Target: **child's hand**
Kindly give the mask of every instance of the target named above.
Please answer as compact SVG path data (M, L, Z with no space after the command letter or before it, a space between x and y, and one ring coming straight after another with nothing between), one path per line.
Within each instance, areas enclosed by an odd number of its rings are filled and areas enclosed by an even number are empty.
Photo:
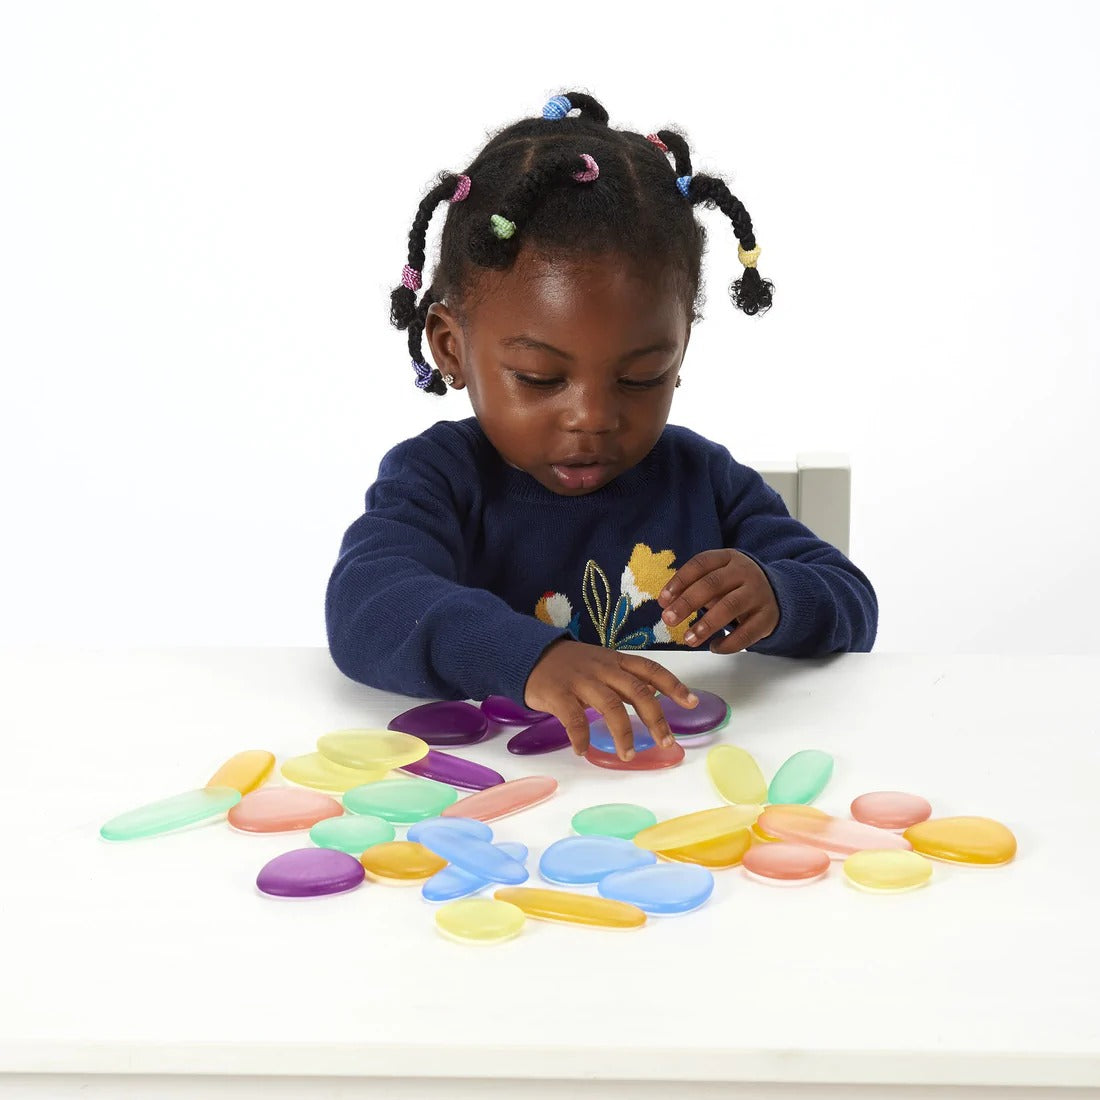
M679 569L659 596L658 603L666 609L662 617L669 626L675 625L705 606L709 611L690 627L684 639L688 645L695 646L732 622L735 627L727 637L711 644L711 652L727 654L745 649L773 633L779 622L779 607L767 576L752 558L736 550L727 548L705 551L695 556Z
M613 736L620 758L626 762L634 756L632 726L624 703L629 701L659 745L669 747L675 741L662 709L655 698L655 688L690 710L695 707L699 700L677 677L657 663L645 657L562 638L548 646L527 679L524 703L529 708L551 713L564 725L577 755L582 755L589 746L589 729L585 707L593 707L602 714Z

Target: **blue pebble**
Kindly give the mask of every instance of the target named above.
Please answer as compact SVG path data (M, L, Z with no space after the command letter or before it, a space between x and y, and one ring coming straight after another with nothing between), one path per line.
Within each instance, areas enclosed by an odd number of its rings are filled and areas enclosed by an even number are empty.
M610 874L655 864L658 859L654 853L637 847L631 841L618 838L592 835L567 837L554 843L544 851L539 864L539 872L542 878L551 883L563 885L577 885L597 883Z
M714 880L712 873L703 867L689 864L660 864L613 873L598 882L598 893L604 897L633 904L647 913L657 915L671 915L689 912L705 903L713 892Z

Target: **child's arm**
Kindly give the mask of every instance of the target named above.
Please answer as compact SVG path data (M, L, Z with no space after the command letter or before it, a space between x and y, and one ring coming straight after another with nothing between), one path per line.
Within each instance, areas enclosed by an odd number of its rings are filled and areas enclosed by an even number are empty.
M870 652L877 633L878 599L867 577L840 550L814 535L803 523L791 517L780 495L768 486L758 472L735 462L725 449L716 445L711 468L722 525L723 545L734 553L698 555L679 570L670 583L671 596L659 601L666 610L674 610L679 621L704 606L709 610L692 627L701 636L696 644L710 643L720 653L744 648L760 653L792 657L818 656L847 651ZM767 619L776 625L764 638L749 625L739 633L736 606L750 592L764 588L761 570L775 604L758 612L757 622ZM716 642L716 632L727 625L733 630L728 639ZM759 599L749 602L754 611Z
M327 587L325 609L330 652L338 668L355 681L409 696L451 699L482 699L494 693L522 701L525 682L546 646L569 633L516 611L492 592L463 585L465 547L460 517L469 513L470 502L444 472L471 468L471 459L445 438L418 437L402 442L383 457L377 479L366 494L366 512L348 528Z

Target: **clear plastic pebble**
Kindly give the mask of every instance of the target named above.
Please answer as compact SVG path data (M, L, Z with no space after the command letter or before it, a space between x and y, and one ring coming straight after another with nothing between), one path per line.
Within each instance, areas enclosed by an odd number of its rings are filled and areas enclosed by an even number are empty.
M291 851L275 857L262 868L255 883L260 891L273 896L293 898L313 897L345 892L359 886L364 878L364 870L359 861L347 853L325 848L305 848Z
M449 938L471 944L489 944L502 942L520 934L526 921L526 917L522 910L506 902L493 899L470 898L451 902L443 906L436 914L436 925L440 932Z
M228 823L236 830L252 833L285 832L308 829L323 819L341 816L344 812L339 802L323 792L295 787L266 786L249 792L228 813Z
M275 763L275 755L265 750L246 750L235 755L223 764L207 782L206 787L228 787L236 789L243 795L261 786L271 776Z
M655 852L680 848L710 840L751 826L760 814L762 808L757 805L741 805L737 806L726 806L699 811L663 821L637 834L634 839L634 844Z
M794 753L776 772L769 787L768 802L773 804L810 803L823 791L833 772L834 761L830 755L820 750L810 749Z
M332 817L318 822L310 830L310 840L317 846L341 851L358 857L363 851L376 844L395 840L395 830L392 824L380 818L370 815L343 814L339 817Z
M349 812L376 816L395 824L409 825L440 814L457 801L458 793L452 786L412 776L402 776L353 788L344 795L344 806Z
M420 844L412 841L395 840L388 843L379 844L365 850L360 857L360 862L367 875L377 882L396 885L415 885L443 870L447 862Z
M768 799L768 784L755 759L744 749L738 746L724 744L713 747L707 754L706 767L709 778L720 797L729 804L764 804Z
M646 913L636 906L621 902L565 891L524 887L504 887L495 891L494 898L517 905L529 918L609 929L626 929L642 927L646 922Z
M843 872L851 884L869 892L899 892L911 890L926 885L932 877L933 867L930 861L915 851L868 850L854 853L843 862Z
M469 896L499 884L462 870L452 865L448 865L423 883L422 896L426 901L436 903L445 902ZM495 846L519 864L525 864L528 857L528 850L525 845L514 842L503 842Z
M187 792L136 808L112 819L101 827L100 834L104 839L115 841L133 840L161 834L225 814L242 799L241 792L233 788L204 788Z
M656 863L656 855L639 848L628 840L603 836L570 836L554 842L542 854L539 864L539 874L547 881L557 885L576 885L595 884L610 873Z
M429 747L424 740L403 732L372 729L347 729L326 734L318 739L316 750L331 761L344 767L375 772L392 770L421 759L427 754Z
M713 892L714 880L710 871L702 867L688 864L657 864L657 865L616 872L601 879L597 887L599 894L603 897L635 905L647 913L655 915L672 915L686 913L698 908L706 902Z
M928 819L931 815L932 808L929 802L920 796L894 791L878 791L862 795L851 801L850 812L854 819L868 825L891 830L901 830Z
M657 818L653 812L641 806L627 803L608 803L589 807L576 813L572 820L572 829L579 835L598 835L615 837L631 840L639 831L657 823Z

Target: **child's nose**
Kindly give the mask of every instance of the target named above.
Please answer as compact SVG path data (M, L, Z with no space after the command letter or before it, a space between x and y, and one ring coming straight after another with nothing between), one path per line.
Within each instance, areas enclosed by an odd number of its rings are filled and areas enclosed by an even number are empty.
M618 397L604 388L591 388L581 389L570 404L565 414L566 426L569 430L596 433L609 433L619 428L620 412Z

